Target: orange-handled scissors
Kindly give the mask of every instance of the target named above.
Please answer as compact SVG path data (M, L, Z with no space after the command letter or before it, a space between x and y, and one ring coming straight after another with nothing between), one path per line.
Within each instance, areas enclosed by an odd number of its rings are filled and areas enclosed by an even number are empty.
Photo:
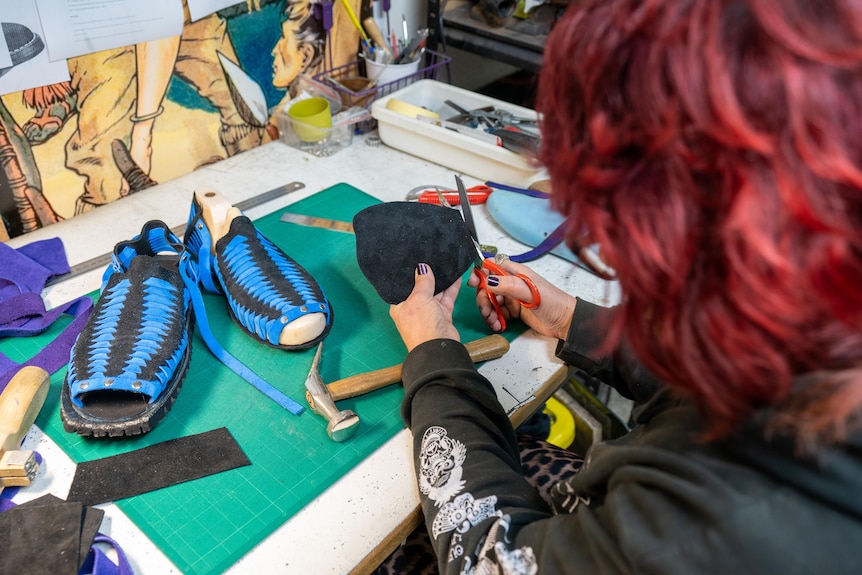
M501 331L506 330L506 321L495 295L487 289L487 276L482 270L486 270L491 274L498 276L511 275L492 260L485 258L478 239L469 201L467 201L467 191L460 177L456 174L456 182L461 200L460 205L462 216L469 231L477 254L474 263L474 269L479 279L479 284L477 288L477 292L484 289L492 306L496 313L501 325ZM541 297L538 289L532 280L524 274L513 274L523 280L529 288L532 297L530 301L517 300L520 305L527 309L535 309L541 304Z

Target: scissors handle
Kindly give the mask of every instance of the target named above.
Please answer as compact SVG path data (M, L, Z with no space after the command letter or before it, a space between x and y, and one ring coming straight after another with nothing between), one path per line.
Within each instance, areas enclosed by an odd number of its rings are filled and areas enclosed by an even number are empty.
M468 200L470 204L480 204L485 202L490 194L493 190L488 186L482 185L478 185L467 189ZM440 205L440 200L436 190L432 189L424 192L417 198L420 203L426 203ZM451 206L455 206L460 204L460 197L457 190L441 190L441 193Z
M481 267L494 275L499 276L510 276L517 277L524 281L530 291L531 295L530 301L526 302L520 299L515 299L524 309L536 309L541 303L541 295L535 283L527 276L523 274L510 274L492 260L484 260ZM489 301L494 309L501 324L501 331L505 331L506 327L506 322L496 296L487 289L487 276L483 273L479 271L480 283L477 290L485 289Z

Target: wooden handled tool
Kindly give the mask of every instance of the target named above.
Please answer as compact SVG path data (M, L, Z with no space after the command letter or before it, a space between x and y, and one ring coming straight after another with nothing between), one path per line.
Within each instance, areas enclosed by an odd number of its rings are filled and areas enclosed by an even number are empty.
M32 482L39 470L33 451L20 449L21 442L36 418L43 405L50 386L49 374L43 369L35 366L28 366L21 369L9 382L6 388L0 396L0 492L6 486L26 486Z
M376 48L384 50L391 58L392 54L387 42L384 38L374 18L372 17L367 17L362 23L368 34L375 44Z
M338 380L327 385L330 395L334 401L358 396L401 381L402 364L393 366L370 372L354 375ZM508 351L509 343L503 336L495 334L464 344L472 360L476 363L500 357Z

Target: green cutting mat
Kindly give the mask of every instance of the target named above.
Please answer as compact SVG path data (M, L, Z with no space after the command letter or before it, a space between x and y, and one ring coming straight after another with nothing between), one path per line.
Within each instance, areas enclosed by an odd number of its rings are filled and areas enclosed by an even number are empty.
M181 392L169 415L151 432L137 438L106 439L83 438L64 432L59 413L59 399L65 368L52 375L52 388L36 423L76 462L111 456L175 438L227 426L249 458L252 465L116 502L119 506L185 574L219 574L404 427L398 411L404 388L394 385L360 397L339 402L339 408L356 410L362 420L358 433L345 444L329 440L324 420L307 409L298 417L285 411L213 358L196 333L190 367ZM333 328L324 343L321 372L324 382L401 363L406 351L388 314L388 308L362 274L356 261L354 236L346 233L279 222L282 211L350 221L356 212L380 201L346 184L339 184L256 221L258 229L306 268L322 286L334 309ZM288 352L258 344L230 321L225 298L209 295L206 302L213 331L226 349L296 401L304 405L304 384L315 350ZM454 317L464 342L489 334L475 306L475 294L463 285ZM50 331L36 338L9 338L0 342L0 351L19 362L33 355L69 322L57 321ZM510 340L519 334L514 324L506 334ZM301 542L293 542L294 552L301 552Z

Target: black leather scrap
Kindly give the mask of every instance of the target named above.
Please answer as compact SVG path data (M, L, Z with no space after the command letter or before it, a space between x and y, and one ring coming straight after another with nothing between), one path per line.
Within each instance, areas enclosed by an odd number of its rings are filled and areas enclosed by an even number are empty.
M79 502L66 502L49 494L12 508L0 514L0 538L4 543L4 549L0 556L0 573L49 573L53 575L78 574L85 561L104 516L104 510L84 506Z
M252 464L228 430L224 427L207 432L170 440L130 452L78 464L67 501L79 501L88 506L122 499Z
M472 237L458 210L437 205L415 202L387 202L363 209L354 216L353 223L356 238L357 260L361 271L384 301L390 304L399 304L408 297L414 286L414 275L417 264L426 263L432 268L435 278L435 293L439 293L454 283L473 264L476 252L472 242Z

